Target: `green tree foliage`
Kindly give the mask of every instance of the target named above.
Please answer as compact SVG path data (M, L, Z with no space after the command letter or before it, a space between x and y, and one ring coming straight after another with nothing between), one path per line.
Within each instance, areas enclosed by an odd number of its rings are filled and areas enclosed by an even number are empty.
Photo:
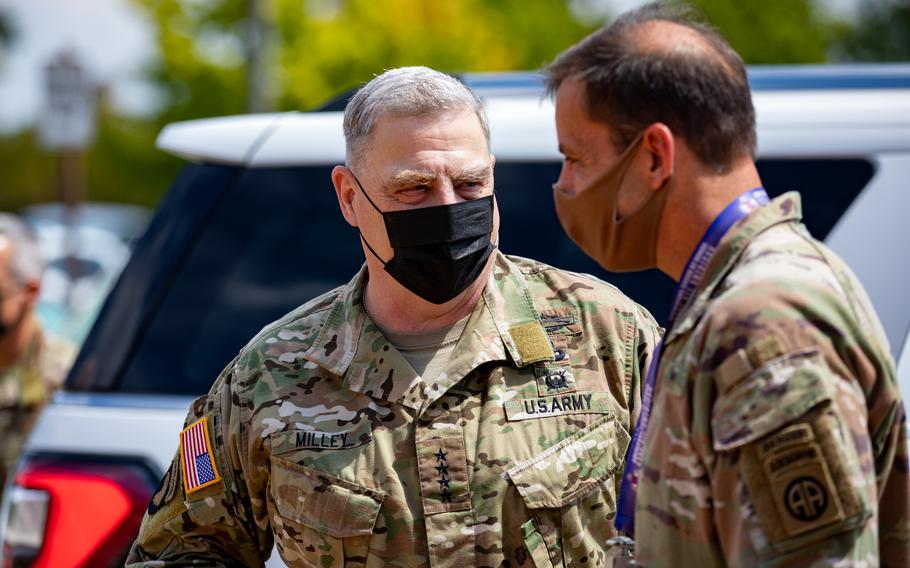
M153 121L119 115L106 108L102 108L95 141L85 157L87 196L88 200L132 203L141 205L154 206L182 166L182 160L154 149L154 141L162 125L161 121Z
M565 0L463 0L440 2L429 0L259 0L267 3L275 31L270 55L276 80L276 110L308 110L394 66L420 64L450 71L536 69L590 30L593 25L576 22ZM86 157L88 199L154 204L178 171L181 162L154 149L153 143L159 129L171 121L242 113L246 107L244 41L247 0L131 0L143 10L155 30L159 53L147 75L160 91L162 105L152 119L121 118L102 105L96 141ZM12 172L3 182L10 191L0 191L0 209L16 209L32 202L57 199L55 158L40 152L30 131L0 141L0 167Z
M309 109L393 66L423 64L449 71L535 69L591 28L574 20L565 0L462 0L447 2L420 0L268 0L275 32L272 44L273 68L277 77L277 107L282 110ZM243 42L247 0L134 0L147 11L158 31L161 56L153 73L167 100L167 118L174 119L235 113L245 109Z
M150 78L159 89L163 100L163 107L157 118L159 123L202 117L241 113L244 109L243 88L244 72L241 46L245 0L134 0L146 13L157 35L158 59L149 71Z
M156 203L181 166L181 161L154 149L154 140L160 128L160 122L145 119L124 117L112 112L102 100L99 112L97 132L92 146L86 151L81 160L86 193L83 197L87 200L121 202L152 206ZM0 188L0 211L15 211L34 203L57 201L61 199L58 178L59 163L57 155L46 152L40 147L35 129L29 129L0 139L0 168L4 173Z
M32 203L58 200L56 180L56 163L54 157L38 150L37 136L31 129L11 136L0 138L0 167L4 173L0 188L0 211L14 211Z
M910 0L865 0L861 5L859 25L846 31L842 43L837 50L838 58L855 61L910 61Z
M422 64L446 71L499 71L539 68L602 22L576 20L570 7L590 0L261 0L274 26L268 56L275 80L271 86L276 110L308 110L394 66ZM117 115L101 104L97 140L86 156L88 199L117 200L153 205L174 177L182 162L154 149L153 142L161 127L172 121L240 113L246 108L245 25L249 0L129 0L140 7L155 31L159 55L146 74L160 92L161 107L152 110L151 118L128 118ZM858 29L832 19L822 11L824 0L690 0L723 33L748 64L821 62L831 58L880 60L907 58L910 51L910 11L907 0L867 0ZM5 173L0 198L0 209L15 209L31 202L56 199L55 160L38 149L32 131L0 139L0 167ZM0 12L0 61L9 24Z
M811 0L692 0L691 4L701 11L709 22L720 30L731 45L748 64L820 63L826 61L829 52L837 38L838 24L832 20L821 10L821 6Z

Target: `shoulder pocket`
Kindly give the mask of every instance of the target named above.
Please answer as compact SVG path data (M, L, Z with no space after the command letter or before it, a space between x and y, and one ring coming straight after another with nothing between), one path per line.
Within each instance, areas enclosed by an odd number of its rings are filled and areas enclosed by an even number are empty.
M730 452L729 462L737 471L748 491L749 511L767 539L769 556L806 547L836 534L859 527L870 517L872 509L867 497L854 481L863 477L854 438L833 401L833 376L820 352L815 348L775 358L749 373L720 396L713 408L712 423L714 437L713 446L720 458Z
M832 395L829 384L824 378L827 372L827 367L818 349L812 349L787 355L771 360L749 374L722 394L714 404L712 415L713 448L717 451L729 450L749 443L799 418L816 406L830 399Z
M583 557L594 558L601 556L606 549L606 542L614 533L612 522L615 512L615 478L621 469L630 438L612 413L599 419L587 427L536 456L510 469L508 474L522 498L530 517L522 527L526 546L537 567L573 565Z

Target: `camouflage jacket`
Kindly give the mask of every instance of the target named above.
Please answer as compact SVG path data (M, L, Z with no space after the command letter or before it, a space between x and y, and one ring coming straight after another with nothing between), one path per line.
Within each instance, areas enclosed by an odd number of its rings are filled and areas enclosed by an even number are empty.
M62 383L76 354L73 346L63 340L38 331L31 341L22 359L11 367L0 373L0 441L0 485L15 465L22 447L42 409Z
M698 290L667 332L660 362L652 423L648 426L637 502L636 527L638 564L645 566L810 566L814 565L903 566L910 562L907 434L905 418L887 340L861 284L840 259L809 235L802 224L799 194L789 192L744 218L725 235L703 277Z
M131 566L161 566L196 560L224 565L260 566L275 542L283 560L292 566L501 566L598 566L606 564L606 541L613 533L616 485L640 402L639 384L660 330L650 315L607 283L496 252L493 272L442 376L430 387L364 315L361 301L366 275L365 268L347 285L314 300L263 330L222 373L209 394L194 403L186 423L191 428L202 419L208 430L203 450L213 449L217 480L187 491L185 448L181 450L150 504L130 557Z

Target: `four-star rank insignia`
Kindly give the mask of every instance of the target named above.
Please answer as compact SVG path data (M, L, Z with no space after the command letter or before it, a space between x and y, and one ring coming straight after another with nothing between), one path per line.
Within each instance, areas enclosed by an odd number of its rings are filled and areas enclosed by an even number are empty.
M426 515L469 510L472 504L472 496L469 486L469 468L465 448L464 434L459 433L454 435L442 436L437 435L417 440L417 453L420 482L420 491L423 508Z
M435 455L438 463L435 469L440 473L439 477L437 481L440 487L441 493L441 499L442 503L447 503L451 502L452 494L450 490L450 480L448 477L448 469L449 469L446 458L448 453L441 448Z

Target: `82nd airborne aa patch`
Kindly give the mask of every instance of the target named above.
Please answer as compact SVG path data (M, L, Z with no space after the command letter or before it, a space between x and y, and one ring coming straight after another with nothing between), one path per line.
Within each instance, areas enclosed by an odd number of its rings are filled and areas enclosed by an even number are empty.
M185 491L187 495L202 488L218 483L221 479L214 460L207 424L207 418L203 417L182 431L180 435L180 447Z
M765 460L764 466L784 528L788 534L795 536L845 519L837 488L833 480L823 453L818 444L811 442L774 452Z

